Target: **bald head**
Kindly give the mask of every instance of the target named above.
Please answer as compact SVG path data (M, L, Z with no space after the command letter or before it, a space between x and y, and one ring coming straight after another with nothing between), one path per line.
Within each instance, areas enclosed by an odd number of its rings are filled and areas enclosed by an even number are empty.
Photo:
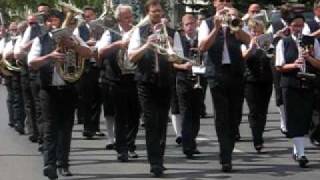
M197 26L197 22L195 17L194 16L190 14L187 14L182 17L182 24L184 32L190 37L193 37L195 35Z
M251 4L248 9L248 13L249 15L253 15L259 13L261 10L261 8L259 4Z

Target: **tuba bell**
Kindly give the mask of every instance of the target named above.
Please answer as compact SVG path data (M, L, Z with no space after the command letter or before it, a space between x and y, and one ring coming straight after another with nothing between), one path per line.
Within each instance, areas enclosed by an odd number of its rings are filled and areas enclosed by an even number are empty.
M77 26L77 23L75 17L78 14L83 14L82 10L79 9L69 4L63 2L59 2L59 5L63 7L63 8L66 12L66 17L60 29L58 29L52 32L53 36L53 38L57 43L57 47L58 51L65 54L65 58L64 62L58 62L57 61L55 65L60 76L67 82L71 83L75 82L80 79L81 75L83 74L85 63L85 58L80 56L76 53L74 49L72 49L65 47L61 39L62 38L69 37L73 39L76 43L78 46L80 43L77 39L72 36L73 29Z

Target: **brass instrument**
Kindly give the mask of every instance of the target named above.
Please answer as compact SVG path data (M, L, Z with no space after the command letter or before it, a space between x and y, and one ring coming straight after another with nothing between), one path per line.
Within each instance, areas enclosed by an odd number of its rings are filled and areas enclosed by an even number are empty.
M80 43L77 39L72 36L72 32L75 26L74 22L74 18L76 14L82 13L82 10L79 9L69 4L63 2L59 2L59 5L63 7L67 12L66 18L62 24L61 28L55 31L57 32L61 31L62 33L62 37L56 39L58 46L57 48L59 52L64 53L65 55L64 63L56 62L55 66L57 69L57 71L62 78L66 81L70 83L72 83L80 79L81 75L83 74L85 63L85 58L80 56L72 49L65 47L60 38L65 38L69 36L67 36L62 32L68 32L66 33L70 35L69 37L71 38L79 45ZM52 33L55 34L55 32Z
M242 28L243 24L243 20L241 18L232 16L229 14L230 8L226 8L226 6L223 11L218 15L220 17L222 21L222 27L229 27L232 33L235 32L239 31Z

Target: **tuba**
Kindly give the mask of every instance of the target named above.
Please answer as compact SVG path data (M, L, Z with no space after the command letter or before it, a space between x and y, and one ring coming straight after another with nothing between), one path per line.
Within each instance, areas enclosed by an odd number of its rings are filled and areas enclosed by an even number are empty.
M57 43L57 50L60 52L65 54L65 59L63 63L58 62L57 61L55 65L60 76L67 82L71 83L75 82L80 79L81 75L83 74L85 63L85 58L80 56L76 53L74 49L66 48L61 40L61 38L69 37L72 38L79 46L80 42L73 36L72 35L73 30L77 25L77 24L75 20L75 16L78 14L82 14L82 10L79 9L69 4L63 2L59 2L59 5L63 7L67 12L66 17L63 23L62 24L61 28L52 32L53 36L53 38Z

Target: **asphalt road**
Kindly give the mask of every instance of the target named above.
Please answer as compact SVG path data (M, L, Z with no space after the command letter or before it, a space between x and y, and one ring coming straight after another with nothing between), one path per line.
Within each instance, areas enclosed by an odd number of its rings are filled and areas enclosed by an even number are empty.
M314 180L319 179L320 175L320 163L319 148L314 148L307 140L307 145L306 154L310 161L310 168L304 169L299 168L295 162L291 159L291 143L279 132L279 116L272 99L269 110L268 119L265 135L265 154L257 154L254 149L252 143L246 115L248 107L244 106L243 122L241 126L241 131L242 141L237 143L233 158L234 171L231 173L221 173L218 158L218 146L213 123L213 118L202 119L200 134L198 140L198 148L203 153L194 160L189 160L185 159L180 147L175 144L175 136L171 124L168 125L167 147L165 157L165 165L168 169L162 179L178 180L199 179L231 179L242 180L257 179L262 180L281 179L299 180L303 179ZM101 180L114 179L118 180L123 179L152 179L149 172L149 167L146 157L144 131L142 127L139 133L137 140L137 152L140 156L138 160L133 160L128 163L121 163L116 160L116 153L113 151L107 151L104 149L106 142L106 138L100 138L93 140L85 140L82 136L82 125L75 125L73 135L70 167L74 176L67 178L61 177L58 179L73 180ZM37 145L31 144L28 140L28 136L20 136L7 125L8 121L7 111L5 102L6 96L6 91L4 86L0 85L0 180L42 180L47 179L42 176L42 156L37 150ZM212 115L212 107L210 95L206 100L208 112ZM103 120L101 120L101 128L105 131L105 125Z

